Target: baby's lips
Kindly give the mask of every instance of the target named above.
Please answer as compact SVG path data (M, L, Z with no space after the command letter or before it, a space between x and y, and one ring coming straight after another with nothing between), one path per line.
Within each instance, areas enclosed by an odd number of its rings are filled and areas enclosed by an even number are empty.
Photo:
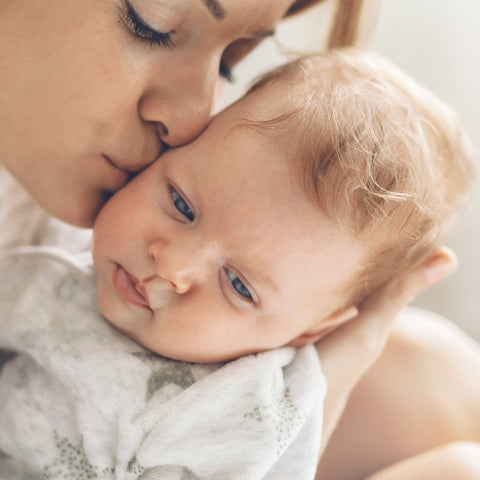
M114 286L124 300L126 302L131 305L145 309L151 310L148 300L138 289L136 279L125 270L122 266L118 265L113 274L112 281Z

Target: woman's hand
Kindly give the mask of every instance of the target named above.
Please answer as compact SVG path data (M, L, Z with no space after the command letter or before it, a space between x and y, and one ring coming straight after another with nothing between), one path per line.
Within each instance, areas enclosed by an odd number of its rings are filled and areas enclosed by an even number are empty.
M429 258L419 265L405 272L385 285L361 305L359 314L356 318L340 327L316 344L317 350L328 387L324 407L324 417L323 436L321 452L323 452L335 428L352 390L360 379L379 357L385 345L395 318L401 309L409 303L423 290L449 275L455 270L457 263L454 253L445 246L434 251Z

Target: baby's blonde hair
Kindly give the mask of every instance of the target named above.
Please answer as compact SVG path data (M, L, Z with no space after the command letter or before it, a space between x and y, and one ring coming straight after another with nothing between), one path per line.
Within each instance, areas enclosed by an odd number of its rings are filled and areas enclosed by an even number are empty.
M251 92L272 84L284 87L273 117L253 124L257 127L290 136L293 156L301 156L301 180L306 192L337 225L353 234L365 246L366 262L350 286L350 303L357 303L390 278L427 257L435 248L443 243L455 217L468 200L474 178L474 158L473 149L456 116L449 108L387 61L371 53L357 49L350 48L327 51L323 54L307 56L280 67L262 78L252 87Z

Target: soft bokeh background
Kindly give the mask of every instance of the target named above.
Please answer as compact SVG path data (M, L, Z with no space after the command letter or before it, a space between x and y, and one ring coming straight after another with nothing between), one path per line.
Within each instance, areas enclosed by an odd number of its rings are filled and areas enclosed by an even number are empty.
M480 3L476 0L384 0L380 2L373 0L370 7L371 17L377 19L374 29L367 28L368 48L386 56L455 109L459 114L478 151L480 152ZM424 293L415 301L415 305L446 316L480 341L480 179L477 178L475 197L471 207L461 219L448 244L457 252L460 264L454 275ZM251 77L285 60L285 51L281 44L304 52L323 44L326 33L325 24L332 12L332 2L329 0L308 13L286 22L279 30L275 41L268 41L234 70L236 84L226 89L222 105L228 104L241 94Z

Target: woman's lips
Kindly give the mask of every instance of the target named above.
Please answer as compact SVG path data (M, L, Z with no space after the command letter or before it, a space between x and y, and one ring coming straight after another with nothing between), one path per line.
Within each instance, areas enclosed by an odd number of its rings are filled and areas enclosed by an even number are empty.
M149 304L148 300L144 294L139 291L136 280L122 267L119 264L115 270L114 270L112 278L113 285L127 303L134 306L147 310L152 311Z
M143 161L136 161L138 162L127 160L121 160L121 159L105 155L104 157L111 165L117 169L127 173L131 175L137 173L142 170L148 165L153 162Z
M104 175L104 180L106 183L105 188L106 186L107 191L113 192L117 191L128 183L128 181L132 178L134 174L124 169L120 168L111 161L108 156L103 155L105 168Z

